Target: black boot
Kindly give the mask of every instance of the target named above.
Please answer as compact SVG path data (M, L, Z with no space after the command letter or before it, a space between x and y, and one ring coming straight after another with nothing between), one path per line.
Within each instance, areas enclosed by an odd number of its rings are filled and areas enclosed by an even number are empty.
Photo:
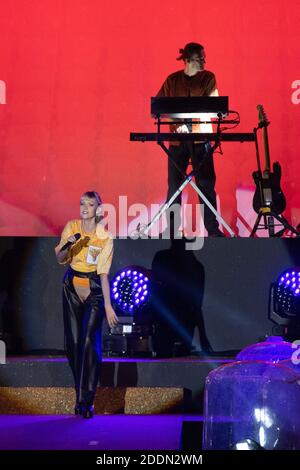
M83 390L81 391L82 403L83 403L82 410L82 415L83 417L88 419L93 418L94 412L94 407L93 405L95 396L95 392L90 390Z
M74 410L74 414L77 415L82 415L83 411L84 404L79 402L76 402Z
M93 418L94 414L94 406L89 404L85 404L82 409L82 416L87 419L89 419Z

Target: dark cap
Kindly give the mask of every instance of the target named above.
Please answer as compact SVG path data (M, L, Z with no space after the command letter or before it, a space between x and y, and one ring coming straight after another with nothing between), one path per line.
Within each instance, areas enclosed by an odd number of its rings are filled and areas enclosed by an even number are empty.
M178 60L182 60L189 59L192 55L197 54L200 56L204 48L201 44L192 42L187 44L186 44L184 48L183 49L179 49L180 56L176 59Z

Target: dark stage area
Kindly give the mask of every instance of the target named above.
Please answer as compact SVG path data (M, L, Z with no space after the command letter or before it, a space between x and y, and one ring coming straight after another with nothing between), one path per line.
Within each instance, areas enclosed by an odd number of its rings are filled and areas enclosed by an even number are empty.
M93 425L79 426L75 441L72 431L78 422L73 416L74 394L72 372L63 353L63 329L61 295L61 282L66 268L57 264L54 254L57 238L16 238L1 238L0 250L1 292L0 302L1 329L9 351L6 364L0 365L0 408L1 422L7 430L2 439L2 449L87 449L124 448L201 450L203 429L205 422L204 392L208 375L222 365L233 366L236 353L247 345L259 342L274 331L274 326L268 318L269 287L285 269L300 265L299 239L205 239L201 251L184 250L184 241L115 239L115 253L110 279L126 267L132 266L144 268L150 277L150 301L135 317L142 326L146 318L155 319L152 355L141 357L125 351L123 357L105 351L100 380L95 399L95 418ZM151 438L154 429L165 429L165 438ZM128 431L128 439L120 443L120 426ZM49 439L44 439L39 435L42 428L49 434ZM103 327L103 340L109 331L105 321ZM28 437L24 438L23 430L29 429ZM69 437L65 439L60 438L66 431ZM138 433L138 426L143 426L143 433ZM18 436L13 444L13 435Z

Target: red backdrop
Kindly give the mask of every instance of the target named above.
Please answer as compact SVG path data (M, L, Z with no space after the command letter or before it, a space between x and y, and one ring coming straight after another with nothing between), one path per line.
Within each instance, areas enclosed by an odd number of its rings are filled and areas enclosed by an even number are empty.
M0 140L1 166L0 235L57 235L66 220L78 216L78 199L83 190L98 189L105 201L117 204L119 195L128 195L128 203L162 203L166 194L166 158L154 143L129 143L129 131L154 131L149 111L150 97L156 93L166 76L182 66L176 60L179 48L191 41L201 42L206 48L208 69L215 72L220 93L230 97L230 108L238 110L241 116L239 131L251 131L257 122L257 103L263 104L271 122L269 130L271 158L281 162L283 169L282 185L288 200L287 215L294 225L300 222L300 195L298 189L300 166L298 147L300 108L300 55L298 50L300 37L299 1L255 0L249 2L216 0L212 2L171 0L134 1L88 0L13 0L0 5ZM223 144L224 156L216 156L217 188L222 213L232 225L238 224L241 235L249 235L245 225L252 225L255 218L251 205L253 186L251 173L255 168L255 153L252 144ZM189 199L196 200L195 196L189 191Z

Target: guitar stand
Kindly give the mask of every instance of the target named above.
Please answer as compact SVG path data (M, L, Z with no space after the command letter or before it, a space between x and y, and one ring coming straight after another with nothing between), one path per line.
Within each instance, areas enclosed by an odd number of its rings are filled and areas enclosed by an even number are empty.
M264 207L260 209L260 210L255 223L252 231L249 237L254 237L255 233L259 230L265 229L268 230L269 236L278 238L283 236L286 230L288 230L292 233L298 237L300 237L300 233L292 226L289 223L284 216L276 214L270 207ZM284 228L276 233L275 232L275 227L280 226ZM279 224L275 224L274 220L278 220ZM260 222L263 217L264 221L262 224Z
M260 185L260 199L262 203L262 207L260 209L254 225L250 235L251 238L256 234L257 230L268 230L269 237L275 237L279 238L283 236L286 230L288 230L292 233L298 237L300 237L300 232L292 226L288 222L283 215L279 215L275 212L274 212L270 206L266 205L264 198L263 190ZM257 136L257 131L260 126L253 130L255 138L256 156L258 168L258 172L261 173L261 169L259 151ZM278 226L283 227L281 230L276 233L274 228ZM263 223L260 223L262 218L263 218ZM276 225L275 221L280 222Z
M193 170L187 175L182 172L175 163L171 152L159 138L160 131L160 127L161 123L158 117L158 137L157 142L170 159L177 169L179 171L183 174L185 178L183 182L177 190L171 197L160 209L152 219L149 224L142 228L138 225L137 232L139 236L143 235L147 235L152 227L160 218L167 210L178 196L189 183L194 189L200 197L203 202L213 213L218 221L229 233L231 238L237 237L236 236L231 228L222 217L194 182L192 179L196 172ZM220 143L220 137L216 142L215 146L206 152L206 156L203 158L208 158L210 151L213 155L214 148ZM220 135L220 125L218 122L218 132ZM219 123L221 119L219 115ZM193 145L192 150L193 152Z

